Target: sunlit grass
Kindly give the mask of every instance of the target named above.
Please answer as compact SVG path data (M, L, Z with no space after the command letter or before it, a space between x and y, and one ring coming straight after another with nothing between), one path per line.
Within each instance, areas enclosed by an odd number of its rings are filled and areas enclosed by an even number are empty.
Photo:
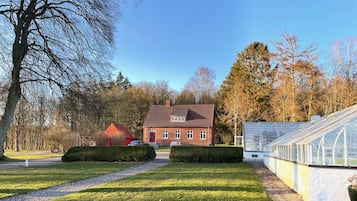
M335 164L338 165L342 165L340 166L344 165L345 160L341 158L337 158L336 160L335 158ZM352 166L357 166L357 159L348 159L348 164Z
M25 160L32 160L50 158L56 157L60 157L64 154L62 153L51 153L48 151L38 151L26 150L22 150L18 152L13 150L6 150L4 154L7 158L5 161Z
M99 162L73 162L69 163L63 163L44 167L22 168L4 170L0 170L0 198L21 194L31 191L70 182L88 178L112 172L117 171L136 165L135 163Z
M170 152L171 150L171 148L169 147L160 147L156 149L155 148L155 152Z
M57 201L70 200L130 200L134 201L155 200L167 201L186 200L194 201L197 200L218 200L227 201L231 200L258 201L264 201L268 200L256 174L249 164L241 163L236 163L234 164L172 164L141 174L95 187L78 193L72 194L56 199Z

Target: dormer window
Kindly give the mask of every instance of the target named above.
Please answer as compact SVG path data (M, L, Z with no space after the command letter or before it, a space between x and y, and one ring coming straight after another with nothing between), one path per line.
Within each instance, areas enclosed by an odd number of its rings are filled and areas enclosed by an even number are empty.
M188 109L186 108L172 108L170 114L170 122L185 122L187 119Z
M186 121L186 117L184 116L179 116L171 115L171 122L185 122Z

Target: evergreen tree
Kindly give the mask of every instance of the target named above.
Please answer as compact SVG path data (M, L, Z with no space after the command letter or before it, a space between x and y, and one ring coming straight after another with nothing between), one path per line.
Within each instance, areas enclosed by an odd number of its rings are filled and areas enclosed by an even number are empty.
M232 66L229 74L223 83L217 97L218 105L218 115L220 120L224 121L225 125L231 128L235 135L239 135L242 122L249 121L262 121L271 119L270 101L272 92L274 70L271 69L270 58L270 54L267 46L259 42L254 42L247 46L242 52L237 55L237 60Z

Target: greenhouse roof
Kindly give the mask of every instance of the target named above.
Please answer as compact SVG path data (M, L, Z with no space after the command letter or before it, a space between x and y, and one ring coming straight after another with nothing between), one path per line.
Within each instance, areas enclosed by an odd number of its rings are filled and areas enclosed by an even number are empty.
M290 132L283 136L266 145L267 147L278 146L297 144L307 144L316 139L338 128L347 123L354 122L357 124L357 105L355 105L340 111L333 113L321 118L314 122L309 122L302 125L297 130Z
M287 133L298 128L302 124L306 122L244 122L243 124L244 134L255 134L259 133L266 134L273 134L277 136L278 137L282 136Z

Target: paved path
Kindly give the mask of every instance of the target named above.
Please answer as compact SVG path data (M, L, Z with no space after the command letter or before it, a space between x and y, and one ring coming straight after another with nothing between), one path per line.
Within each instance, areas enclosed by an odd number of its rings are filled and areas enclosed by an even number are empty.
M42 159L32 160L28 160L28 167L34 167L41 166L50 165L58 163L61 163L61 157L54 157L52 158ZM26 167L26 164L25 159L24 161L16 162L4 162L0 163L0 169L11 169L15 168Z
M146 162L140 165L136 166L120 171L87 179L48 188L35 191L22 195L15 196L3 199L0 201L48 201L55 198L63 196L67 194L74 193L80 191L85 190L91 187L116 180L121 179L141 173L156 168L163 166L168 164L169 153L165 152L157 152L157 156L156 159L150 162Z

